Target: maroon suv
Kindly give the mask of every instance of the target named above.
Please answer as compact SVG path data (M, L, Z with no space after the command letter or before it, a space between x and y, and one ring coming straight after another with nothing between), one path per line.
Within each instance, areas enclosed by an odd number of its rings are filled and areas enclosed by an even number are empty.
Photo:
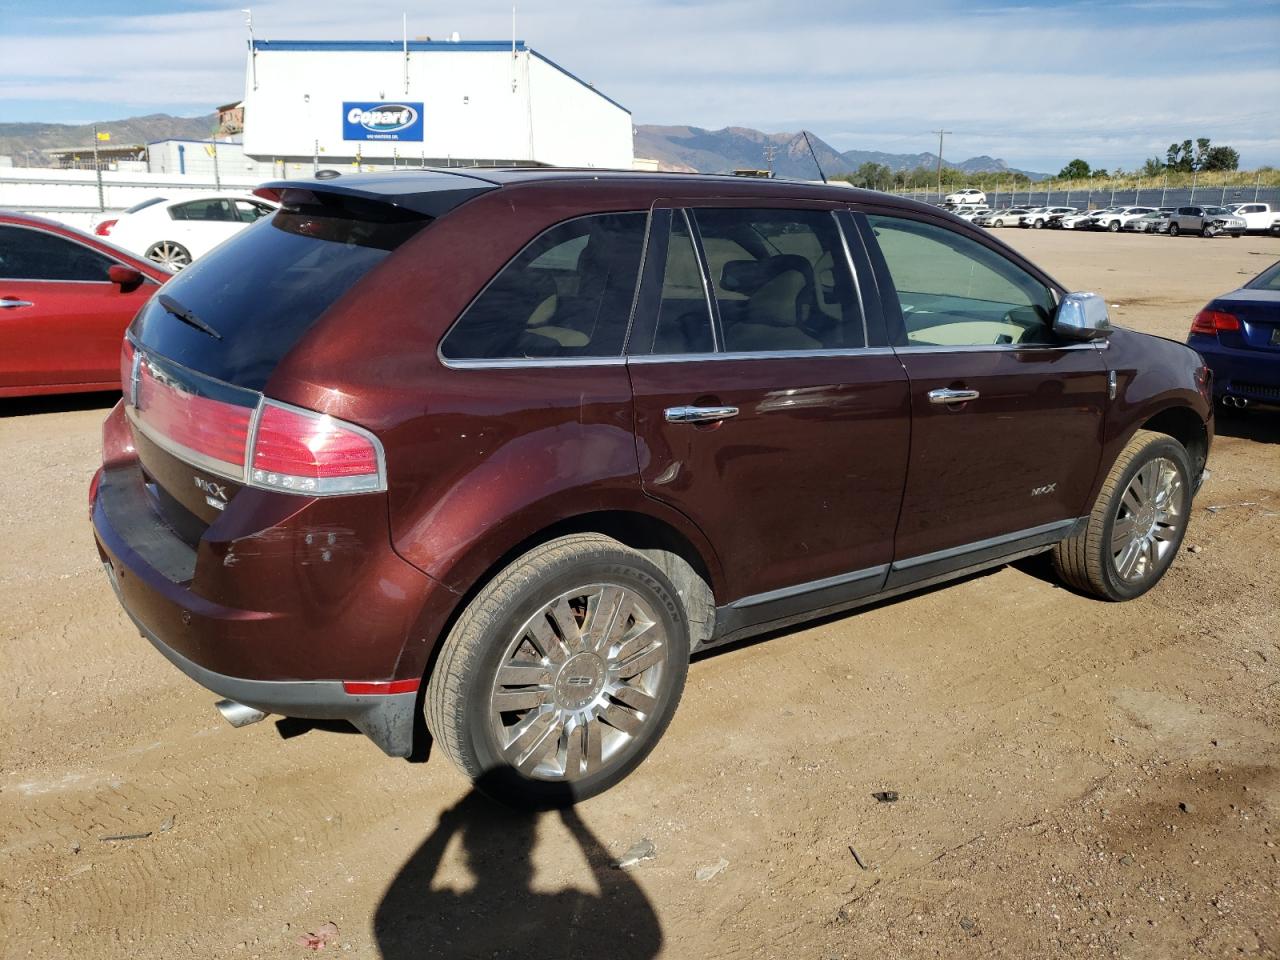
M940 210L880 194L786 182L676 175L499 170L410 172L271 184L259 192L283 206L176 277L137 315L122 353L123 398L104 426L104 464L92 490L92 524L112 583L143 634L184 673L226 699L218 706L237 725L269 714L349 720L391 756L411 755L419 710L436 742L469 775L510 799L542 804L597 794L633 770L663 733L680 696L692 652L1048 550L1067 584L1113 601L1152 588L1177 554L1212 439L1209 372L1186 345L1109 327L1103 300L1067 290L990 235Z

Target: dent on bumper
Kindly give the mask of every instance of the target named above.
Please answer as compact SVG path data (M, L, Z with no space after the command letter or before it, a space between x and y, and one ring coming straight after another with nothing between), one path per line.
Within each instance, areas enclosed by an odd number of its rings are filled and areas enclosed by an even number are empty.
M141 634L164 656L189 678L214 693L269 714L310 719L332 719L349 721L389 756L408 757L412 754L417 692L380 695L347 694L342 681L265 681L228 676L202 667L170 647L126 609ZM119 589L111 568L107 563L108 577L118 594Z

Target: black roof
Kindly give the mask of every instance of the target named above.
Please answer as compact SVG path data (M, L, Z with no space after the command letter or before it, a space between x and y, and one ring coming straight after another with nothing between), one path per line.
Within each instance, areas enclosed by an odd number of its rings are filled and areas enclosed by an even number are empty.
M922 206L914 201L862 189L778 178L748 178L724 175L550 167L419 168L380 172L265 182L258 190L277 196L287 190L341 195L376 201L430 216L439 216L472 195L496 189L533 183L583 181L633 185L679 195L692 187L699 191L729 188L738 195L800 199L891 202L895 205Z

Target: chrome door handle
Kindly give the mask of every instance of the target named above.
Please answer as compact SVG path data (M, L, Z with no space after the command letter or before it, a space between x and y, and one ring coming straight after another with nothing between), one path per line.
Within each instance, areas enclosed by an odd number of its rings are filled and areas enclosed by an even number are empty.
M935 404L947 404L958 403L978 399L980 395L979 391L970 389L957 389L942 388L933 390L928 393L929 402Z
M666 421L672 423L705 423L716 422L735 417L739 414L739 408L732 406L710 406L706 407L688 406L678 406L664 409L664 417Z
M11 297L0 298L0 308L9 309L34 306L33 302Z

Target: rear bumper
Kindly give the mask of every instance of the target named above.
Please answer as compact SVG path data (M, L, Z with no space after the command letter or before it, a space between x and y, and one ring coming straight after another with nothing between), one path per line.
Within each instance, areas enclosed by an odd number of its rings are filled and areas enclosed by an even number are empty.
M1188 341L1189 345L1199 352L1214 374L1214 397L1235 396L1261 402L1280 403L1280 354L1257 350L1241 350L1225 347L1215 337L1193 336Z
M135 617L124 602L114 569L107 563L108 578L141 634L167 659L189 678L213 693L269 714L310 719L349 721L389 756L408 757L412 753L417 699L417 692L382 695L355 695L347 693L341 681L265 681L229 676L207 669L178 653Z

